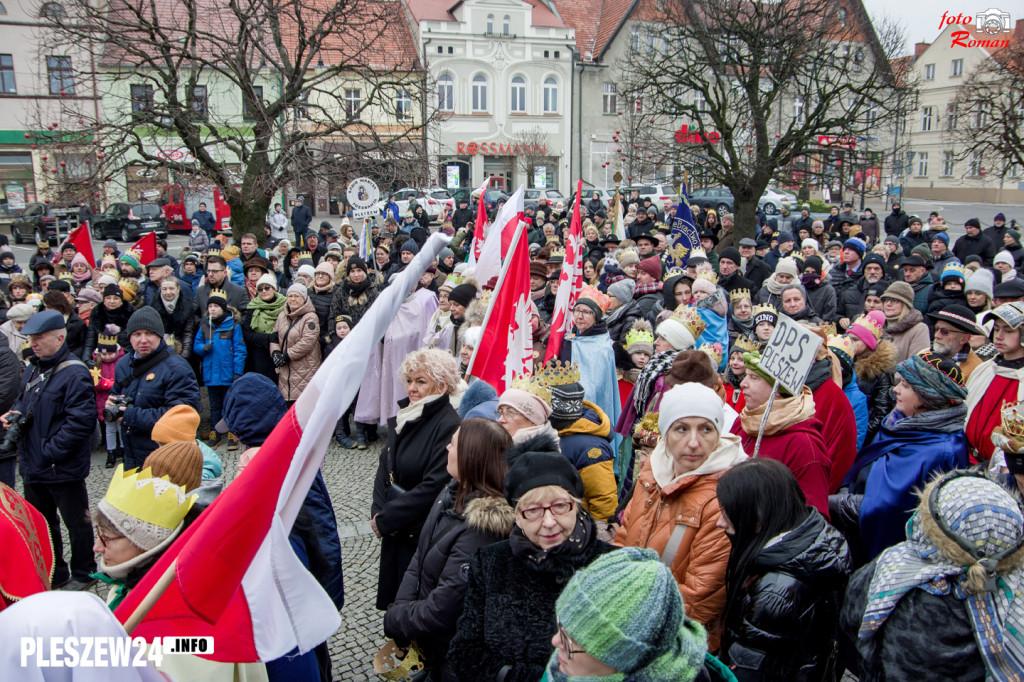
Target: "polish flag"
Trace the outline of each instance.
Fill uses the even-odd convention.
[[[181,534],[114,613],[125,624],[142,602],[156,601],[131,633],[151,641],[155,637],[182,636],[215,636],[214,653],[202,657],[221,662],[271,661],[295,650],[306,652],[332,636],[342,623],[330,597],[301,563],[288,542],[288,535],[313,480],[322,463],[336,423],[353,400],[360,384],[350,379],[363,374],[371,352],[397,314],[400,304],[451,238],[434,233],[407,268],[381,293],[362,320],[332,353],[250,463],[187,530]]]
[[[151,262],[157,258],[156,245],[156,236],[154,232],[150,232],[143,236],[130,247],[129,251],[134,251],[141,254],[139,260],[142,265],[146,266]]]
[[[61,244],[54,254],[52,263],[56,265],[60,259],[61,250],[68,244],[75,246],[77,252],[82,254],[86,259],[91,267],[94,266],[95,262],[91,239],[87,226],[83,224],[71,231]]]
[[[481,186],[475,189],[472,194],[479,194],[477,215],[474,230],[472,243],[468,260],[469,266],[474,267],[480,255],[480,252],[485,241],[486,217],[486,203],[484,200],[485,191],[489,187],[491,180],[489,176]],[[465,226],[456,226],[457,229]]]
[[[550,334],[545,354],[545,363],[557,356],[565,336],[572,326],[572,313],[582,286],[583,254],[583,243],[580,210],[580,202],[582,190],[582,180],[579,179],[564,259],[562,264],[558,290],[553,309]]]
[[[475,376],[494,387],[500,396],[514,377],[532,373],[533,347],[532,330],[530,322],[530,297],[529,248],[524,231],[526,223],[519,222],[513,232],[510,253],[501,270],[498,281],[484,318],[482,336],[468,365],[467,375]]]
[[[510,252],[512,238],[523,219],[525,187],[521,186],[500,209],[493,222],[490,229],[492,237],[484,243],[475,267],[475,276],[481,285],[486,284],[492,277],[500,274],[503,262]],[[493,238],[496,234],[500,234],[500,239]]]

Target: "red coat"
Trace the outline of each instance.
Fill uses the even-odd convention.
[[[795,476],[809,504],[813,506],[828,520],[829,472],[830,464],[821,432],[821,423],[816,419],[809,419],[790,426],[780,432],[762,438],[758,456],[776,460],[786,465]],[[741,420],[737,419],[733,424],[732,433],[739,436],[742,440],[744,451],[749,455],[753,455],[758,433],[748,434],[742,429]]]
[[[857,425],[852,406],[842,389],[829,378],[813,394],[817,420],[821,422],[821,434],[830,464],[830,481],[829,490],[833,493],[837,492],[845,476],[857,456]]]

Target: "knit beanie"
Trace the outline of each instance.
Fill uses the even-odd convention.
[[[787,257],[779,260],[774,271],[775,273],[790,274],[794,279],[799,277],[798,270],[795,259]]]
[[[722,400],[714,390],[701,383],[686,382],[675,386],[664,393],[659,409],[658,424],[661,433],[666,434],[672,425],[680,419],[690,417],[702,417],[713,423],[721,435],[724,419],[724,405]],[[710,366],[707,356],[700,352],[704,366]]]
[[[1003,263],[1008,265],[1014,268],[1014,261],[1013,257],[1009,252],[1005,250],[1000,250],[996,255],[993,260],[993,264]]]
[[[152,307],[146,306],[139,309],[133,313],[127,324],[126,331],[129,338],[135,332],[141,330],[146,330],[163,337],[165,333],[163,322],[158,312]]]
[[[221,289],[215,289],[210,291],[207,301],[207,305],[212,303],[221,307],[222,311],[226,312],[228,304],[227,293]],[[201,316],[207,316],[207,311],[201,311]]]
[[[914,308],[914,291],[912,287],[909,283],[901,281],[891,283],[882,296],[883,300],[888,298],[900,301],[906,305],[908,309]]]
[[[730,246],[723,249],[719,256],[719,261],[724,259],[729,260],[738,265],[742,262],[742,258],[738,248]]]
[[[965,283],[965,292],[977,291],[983,293],[991,300],[993,297],[994,277],[990,270],[981,269],[971,274]]]
[[[933,260],[933,256],[928,245],[923,243],[916,246],[911,250],[911,254],[917,254],[924,260],[926,265],[932,264]]]
[[[129,251],[120,256],[119,261],[126,263],[133,267],[137,270],[141,270],[141,264],[136,256],[135,252]]]
[[[314,274],[325,274],[333,279],[335,272],[335,268],[333,264],[326,260],[322,260],[315,268]]]
[[[476,298],[477,290],[473,284],[468,283],[464,283],[453,288],[449,295],[449,301],[453,302],[466,307]]]
[[[307,263],[300,266],[297,271],[297,275],[303,275],[308,276],[311,282],[314,279],[315,275],[315,270],[311,263]]]
[[[647,320],[640,318],[635,321],[630,329],[625,333],[623,345],[627,353],[631,355],[635,353],[645,353],[650,356],[654,356],[654,336],[652,326]]]
[[[862,271],[870,264],[875,264],[881,267],[884,274],[886,267],[886,263],[881,255],[874,253],[868,253],[864,258],[862,262]]]
[[[979,220],[976,218],[968,218],[964,224],[965,228],[968,227],[974,227],[978,229],[981,228]]]
[[[413,254],[418,254],[419,247],[415,240],[409,239],[403,243],[401,247],[400,252],[409,252]]]
[[[696,340],[690,331],[678,320],[673,317],[669,317],[659,323],[656,329],[656,335],[663,338],[676,350],[682,350],[691,349],[696,345]]]
[[[1004,236],[1009,235],[1015,243],[1015,244],[1020,245],[1021,243],[1021,236],[1019,231],[1011,229],[1005,230]]]
[[[174,536],[182,524],[185,515],[195,501],[195,495],[190,500],[180,487],[163,478],[154,478],[148,469],[124,471],[123,464],[119,464],[104,497],[97,503],[98,510],[134,545],[145,552],[154,549]],[[167,504],[159,505],[155,502],[167,494],[178,504],[169,509]]]
[[[506,406],[511,407],[522,414],[534,425],[541,425],[552,415],[552,409],[544,400],[535,394],[521,389],[509,388],[499,397],[498,407]]]
[[[685,350],[679,352],[674,359],[665,382],[671,387],[686,383],[698,383],[713,388],[718,382],[718,375],[709,359],[708,354],[701,350]]]
[[[201,484],[203,468],[203,459],[201,451],[194,438],[189,441],[184,440],[169,443],[154,450],[145,460],[143,468],[151,468],[154,477],[159,478],[165,476],[169,478],[170,482],[182,488],[186,493],[197,489]]]
[[[949,244],[949,236],[944,232],[935,232],[931,237],[931,242],[934,242],[936,240],[941,240],[947,247]]]
[[[760,367],[761,356],[759,352],[750,352],[748,353],[743,353],[743,360],[747,370],[754,373],[770,385],[776,384],[776,380]],[[779,382],[778,389],[779,395],[786,397],[790,397],[793,395]]]
[[[602,555],[576,573],[563,590],[556,603],[557,619],[570,637],[596,659],[621,672],[630,680],[638,673],[644,673],[638,679],[691,680],[702,670],[707,649],[706,633],[703,627],[685,616],[684,603],[673,575],[653,550],[627,547]],[[552,653],[551,666],[557,665],[558,651]]]
[[[584,485],[576,467],[562,454],[555,452],[525,452],[510,462],[510,468],[504,479],[505,498],[513,508],[525,494],[535,488],[554,485],[564,489],[573,497],[582,498],[584,494]]]
[[[859,239],[850,237],[852,238],[846,240],[843,244],[843,249],[851,249],[857,252],[860,257],[863,257],[866,249],[865,243]]]
[[[634,264],[639,264],[640,260],[639,256],[636,251],[629,249],[624,251],[618,252],[615,255],[620,268],[624,268],[629,265]]]
[[[632,300],[636,285],[635,280],[627,278],[607,286],[607,294],[616,298],[622,306]]]
[[[308,291],[307,287],[300,283],[296,283],[289,286],[287,291],[287,295],[290,295],[294,293],[302,296],[304,300],[308,300]]]
[[[258,279],[257,284],[257,289],[262,286],[269,285],[276,290],[278,286],[278,282],[276,277],[270,273],[265,273]]]
[[[357,255],[354,255],[349,258],[347,266],[347,271],[350,272],[355,269],[361,270],[365,273],[368,273],[368,268],[364,260]]]
[[[195,409],[187,405],[175,405],[170,408],[155,422],[151,432],[151,439],[157,443],[164,444],[182,441],[195,441],[200,423],[200,415]]]
[[[638,266],[641,271],[645,272],[653,278],[656,282],[661,280],[661,263],[658,257],[652,256],[641,260]]]
[[[549,418],[553,425],[560,430],[566,428],[583,416],[584,387],[579,383],[574,382],[551,386],[551,414]]]
[[[714,294],[717,289],[717,285],[712,281],[704,277],[697,277],[693,282],[691,286],[691,291],[695,293],[701,292],[708,294]]]
[[[814,255],[807,258],[804,263],[805,270],[808,268],[812,269],[816,275],[820,276],[822,275],[823,261],[819,256]]]

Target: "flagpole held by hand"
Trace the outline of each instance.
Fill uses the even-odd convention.
[[[175,572],[177,564],[176,558],[169,565],[165,571],[143,599],[125,622],[124,627],[127,634],[131,635],[134,630],[141,622],[171,584],[175,577]]]
[[[762,418],[752,458],[758,458],[759,449],[767,422],[769,414],[772,408],[774,400],[778,392],[778,379],[773,384],[773,388],[766,406],[765,412]]]

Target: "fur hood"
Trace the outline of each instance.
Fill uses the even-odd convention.
[[[466,309],[464,316],[465,321],[464,324],[465,327],[479,326],[483,325],[484,320],[487,308],[487,302],[478,298],[470,302]]]
[[[464,516],[467,527],[498,537],[507,537],[511,532],[514,525],[514,511],[504,498],[496,497],[478,497],[468,502],[465,507]]]
[[[913,307],[903,319],[895,323],[889,322],[885,325],[885,330],[891,337],[908,331],[917,324],[923,322],[923,316],[921,312]]]
[[[509,449],[506,454],[506,458],[510,468],[520,456],[528,452],[548,452],[556,454],[560,454],[560,449],[558,440],[549,433],[541,433],[521,443],[515,443]]]
[[[854,369],[858,379],[871,382],[883,374],[893,371],[897,364],[898,350],[892,342],[883,339],[878,342],[875,350],[866,352],[857,357],[854,364]]]

